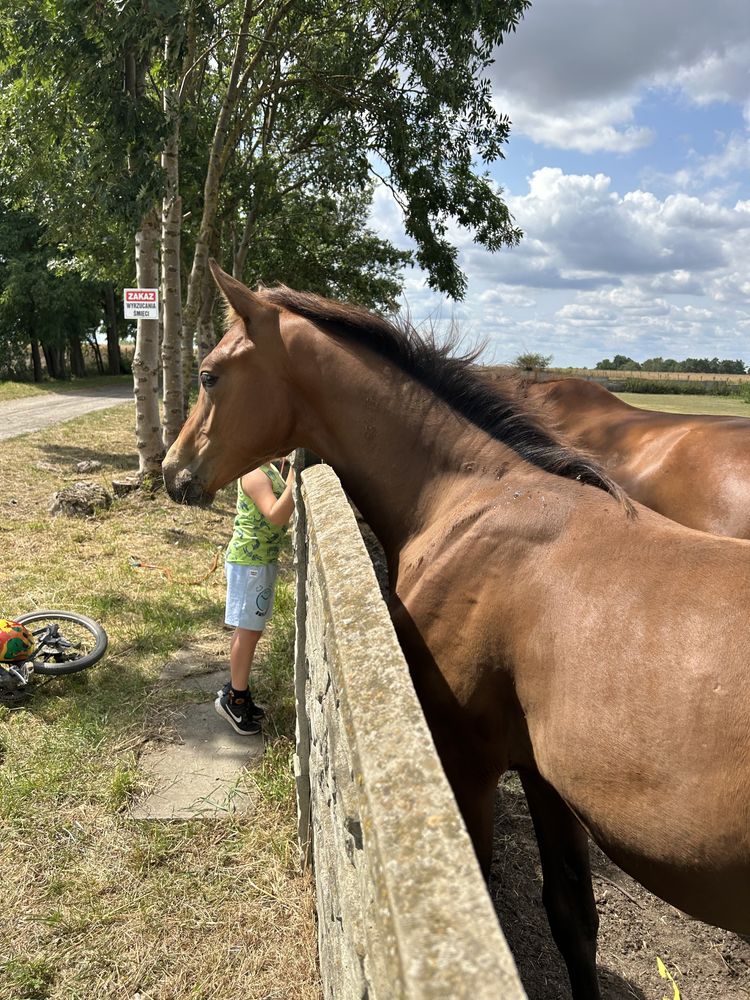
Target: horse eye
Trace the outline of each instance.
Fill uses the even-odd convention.
[[[213,386],[217,382],[218,378],[214,375],[206,371],[202,371],[199,376],[201,384],[206,388]]]

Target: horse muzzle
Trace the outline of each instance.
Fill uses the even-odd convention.
[[[163,472],[164,481],[167,492],[172,500],[178,503],[194,506],[206,507],[210,505],[215,495],[207,491],[198,479],[186,468],[175,473],[165,466]]]

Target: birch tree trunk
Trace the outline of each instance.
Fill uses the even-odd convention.
[[[136,440],[139,459],[139,479],[161,476],[161,463],[165,453],[162,441],[159,411],[158,384],[159,364],[159,320],[138,319],[136,345],[132,364],[136,410]],[[135,239],[137,287],[142,288],[158,288],[158,254],[159,228],[156,212],[152,211],[144,217]]]
[[[192,354],[194,337],[201,307],[201,300],[211,240],[214,231],[219,199],[219,190],[223,168],[226,161],[225,148],[232,115],[240,95],[240,86],[243,76],[243,67],[249,44],[249,26],[254,13],[254,0],[246,0],[237,37],[228,84],[218,116],[211,147],[204,186],[203,211],[199,233],[196,242],[192,266],[188,284],[187,297],[183,318],[183,331],[185,350]]]
[[[209,271],[207,269],[204,279],[204,289],[202,299],[197,331],[197,361],[199,369],[203,360],[216,344],[217,340],[213,319],[213,312],[216,296],[216,288]]]
[[[247,256],[258,212],[257,205],[258,199],[254,198],[250,208],[247,213],[239,246],[235,252],[233,262],[233,276],[238,280],[242,281]]]
[[[162,156],[162,165],[165,175],[165,190],[162,211],[162,281],[163,335],[161,353],[163,380],[164,421],[163,430],[163,443],[166,451],[178,436],[185,416],[183,385],[183,345],[180,258],[182,204],[179,192],[179,145],[180,125],[178,101],[172,88],[165,84],[163,101],[165,114],[169,123],[169,133]],[[168,67],[174,62],[173,41],[171,36],[165,41],[165,60]]]

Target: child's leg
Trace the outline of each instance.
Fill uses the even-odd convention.
[[[243,692],[247,690],[249,683],[249,676],[257,645],[262,635],[262,631],[253,630],[237,627],[232,637],[230,648],[230,672],[232,688],[236,691]]]

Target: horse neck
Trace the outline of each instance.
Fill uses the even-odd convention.
[[[421,384],[389,362],[360,347],[351,351],[350,346],[326,337],[324,356],[317,354],[315,365],[304,364],[293,380],[293,392],[306,401],[297,429],[297,441],[317,454],[334,468],[349,496],[377,536],[389,556],[397,554],[409,539],[420,533],[454,490],[458,494],[468,474],[480,467],[495,470],[520,462],[516,455],[463,418]]]

